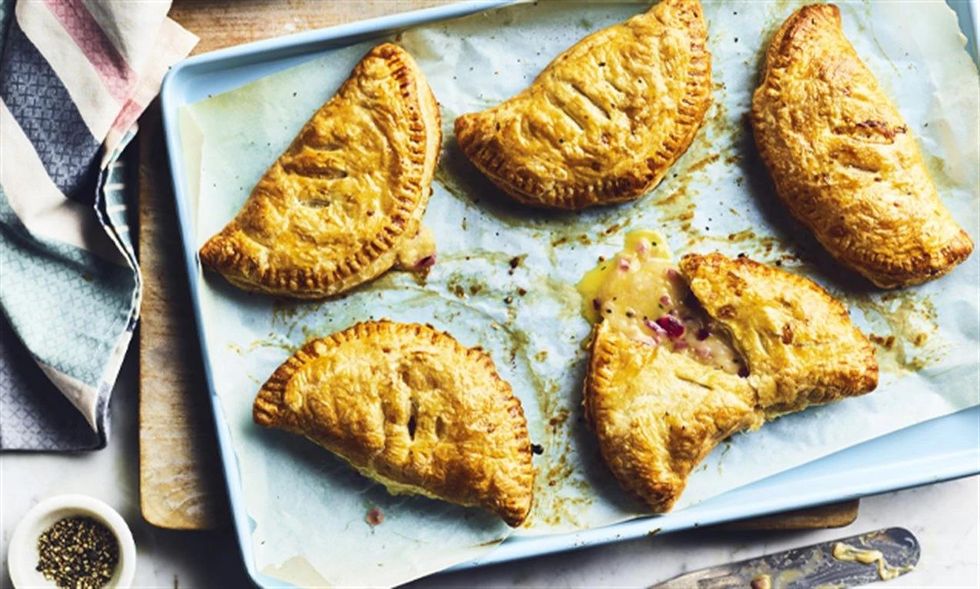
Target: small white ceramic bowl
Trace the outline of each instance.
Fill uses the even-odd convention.
[[[45,578],[36,568],[38,561],[38,538],[47,529],[62,518],[74,516],[87,516],[105,525],[117,538],[119,549],[119,560],[114,574],[106,587],[128,589],[132,585],[136,564],[136,548],[131,532],[125,521],[112,507],[101,501],[85,495],[70,494],[52,497],[42,501],[29,510],[17,526],[11,538],[7,555],[8,570],[14,586],[19,589],[34,588],[46,589],[56,587],[53,582]]]

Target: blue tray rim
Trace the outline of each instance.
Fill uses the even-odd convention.
[[[513,536],[485,557],[451,567],[448,572],[632,539],[814,506],[980,474],[980,407],[973,407],[877,438],[727,493],[681,511],[659,516],[645,517],[598,528],[539,536]],[[256,584],[265,587],[284,587],[283,582],[265,576],[256,570],[249,538],[252,528],[244,503],[238,462],[231,445],[230,433],[215,389],[196,276],[200,269],[191,222],[192,214],[185,190],[186,177],[181,156],[178,112],[180,107],[203,97],[190,98],[188,81],[230,68],[246,67],[285,57],[313,58],[318,50],[345,45],[423,24],[459,17],[527,0],[465,0],[454,4],[402,13],[235,46],[191,57],[174,66],[164,79],[161,94],[161,110],[185,267],[189,280],[194,318],[236,536],[247,572]],[[834,487],[810,483],[829,482],[833,477],[807,476],[807,472],[891,439],[948,427],[962,430],[961,434],[972,434],[973,444],[914,458],[865,468],[869,476],[843,485],[837,480]],[[974,48],[977,37],[978,0],[968,0],[965,18],[962,9],[956,11]],[[809,492],[778,495],[787,488],[786,478],[800,480],[810,486]],[[742,501],[737,512],[725,505],[732,500]],[[743,501],[743,495],[755,496],[755,500]]]

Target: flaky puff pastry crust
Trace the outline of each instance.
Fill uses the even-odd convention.
[[[729,332],[733,344],[746,363],[749,373],[748,380],[757,393],[757,406],[769,418],[803,409],[812,404],[821,404],[869,392],[877,386],[878,368],[874,346],[850,320],[847,308],[818,285],[805,277],[744,258],[732,259],[718,253],[704,255],[691,254],[682,258],[679,268],[689,283],[691,291],[709,315]]]
[[[707,30],[699,0],[663,0],[646,13],[590,35],[555,58],[524,92],[487,111],[460,116],[455,122],[455,133],[459,146],[476,167],[512,198],[529,205],[563,209],[575,209],[636,199],[658,185],[668,169],[690,145],[711,103],[711,57],[707,47]]]
[[[201,247],[200,260],[243,289],[300,298],[320,298],[340,294],[387,271],[395,264],[399,250],[419,232],[440,150],[441,136],[439,108],[423,75],[411,56],[398,46],[385,43],[374,48],[362,59],[338,93],[314,114],[289,147],[264,174],[236,218]]]
[[[629,338],[602,322],[594,328],[591,346],[591,357],[584,389],[585,418],[595,434],[604,460],[619,483],[656,512],[669,511],[681,494],[691,471],[719,442],[738,431],[758,427],[763,422],[755,407],[754,392],[746,380],[717,369],[711,369],[685,355],[669,351],[663,346],[654,347]]]
[[[508,383],[500,378],[490,357],[479,348],[466,349],[451,336],[424,325],[380,321],[361,323],[328,337],[310,341],[276,370],[259,392],[252,411],[255,423],[300,434],[343,458],[364,475],[384,484],[390,492],[419,494],[462,505],[486,508],[515,528],[525,520],[531,507],[534,477],[531,446],[522,406]]]
[[[971,254],[974,245],[943,204],[924,163],[918,145],[903,118],[844,35],[836,5],[810,5],[795,12],[776,33],[768,49],[762,81],[753,97],[752,118],[756,143],[774,181],[778,195],[794,216],[810,229],[832,255],[879,286],[887,288],[921,283],[945,274]]]
[[[690,290],[716,324],[729,331],[730,339],[749,369],[746,379],[701,363],[684,354],[632,339],[603,322],[594,327],[584,397],[586,420],[595,433],[602,456],[618,482],[656,512],[668,511],[679,497],[693,468],[723,439],[735,433],[761,426],[766,420],[807,407],[869,392],[876,387],[878,371],[873,345],[851,324],[846,308],[816,284],[806,278],[743,258],[733,259],[717,254],[684,256],[679,271],[689,282]]]

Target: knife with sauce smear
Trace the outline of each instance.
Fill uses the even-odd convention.
[[[902,528],[888,528],[864,534],[790,550],[756,558],[687,573],[651,587],[650,589],[824,589],[852,587],[892,579],[911,571],[917,563],[920,555],[919,543],[912,533]]]

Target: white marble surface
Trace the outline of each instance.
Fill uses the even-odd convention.
[[[889,583],[895,587],[980,588],[980,477],[972,478],[864,499],[857,522],[844,529],[781,533],[749,533],[721,532],[708,529],[672,534],[431,578],[416,582],[412,587],[643,587],[686,571],[890,526],[905,526],[917,535],[922,545],[922,558],[916,571]],[[156,529],[143,522],[139,512],[137,458],[137,392],[135,382],[135,355],[130,354],[113,398],[113,431],[109,448],[98,452],[76,455],[0,454],[0,522],[4,550],[17,521],[37,501],[53,494],[76,492],[95,496],[114,506],[131,525],[139,549],[136,587],[249,587],[230,529],[216,532],[172,532]],[[4,558],[0,587],[11,587]]]

